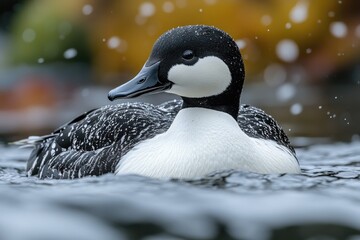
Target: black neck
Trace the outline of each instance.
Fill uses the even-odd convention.
[[[182,109],[193,107],[195,107],[206,108],[223,112],[227,113],[232,116],[236,121],[238,117],[239,107],[239,99],[230,101],[234,104],[227,104],[225,100],[225,102],[219,102],[219,99],[214,97],[198,98],[190,98],[182,97],[183,101]]]

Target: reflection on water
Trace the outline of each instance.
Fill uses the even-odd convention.
[[[356,239],[360,234],[360,141],[354,141],[350,143],[338,143],[297,149],[298,155],[303,171],[301,175],[266,175],[233,171],[215,173],[204,178],[185,181],[181,180],[158,180],[137,176],[118,176],[110,175],[73,180],[41,180],[25,177],[24,168],[28,151],[9,147],[0,147],[2,154],[0,158],[0,230],[0,239],[121,239],[125,238],[138,239],[181,239],[185,238],[196,239],[307,239]]]

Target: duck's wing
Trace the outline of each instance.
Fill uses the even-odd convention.
[[[295,152],[294,148],[290,145],[290,141],[283,130],[280,126],[273,118],[273,117],[267,114],[262,110],[258,108],[249,105],[241,104],[238,118],[238,122],[241,129],[249,136],[255,138],[259,138],[268,140],[272,140],[280,145],[284,146],[289,149],[291,153],[295,156]]]
[[[91,175],[101,175],[110,172],[114,172],[116,166],[121,157],[136,144],[141,141],[152,137],[167,130],[181,107],[182,101],[171,101],[157,106],[146,103],[129,103],[107,106],[93,110],[78,117],[54,131],[52,134],[41,137],[26,139],[23,143],[36,147],[32,152],[27,164],[27,169],[28,175],[36,175],[42,178],[76,178]]]

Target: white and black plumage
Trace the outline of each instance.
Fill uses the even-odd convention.
[[[134,79],[109,92],[109,99],[136,97],[147,93],[168,92],[180,95],[183,101],[175,100],[156,106],[146,103],[127,103],[103,107],[84,114],[46,136],[24,140],[21,142],[35,146],[27,165],[28,175],[35,175],[41,178],[75,178],[91,175],[99,175],[111,172],[118,174],[138,174],[157,178],[167,177],[186,178],[199,177],[217,170],[235,169],[265,173],[299,173],[300,169],[294,150],[290,145],[288,138],[274,119],[258,108],[246,105],[240,105],[239,101],[244,79],[244,67],[238,47],[229,35],[214,27],[197,25],[176,28],[165,33],[156,42],[149,58],[141,71]]]

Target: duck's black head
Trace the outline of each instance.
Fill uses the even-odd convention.
[[[214,27],[198,25],[175,28],[163,34],[156,42],[149,58],[138,75],[128,82],[110,91],[108,96],[111,101],[117,98],[127,98],[136,97],[148,93],[163,92],[163,91],[181,96],[184,101],[183,108],[192,107],[198,107],[209,108],[226,112],[237,118],[239,107],[239,102],[245,74],[243,62],[238,48],[235,42],[227,33]]]

